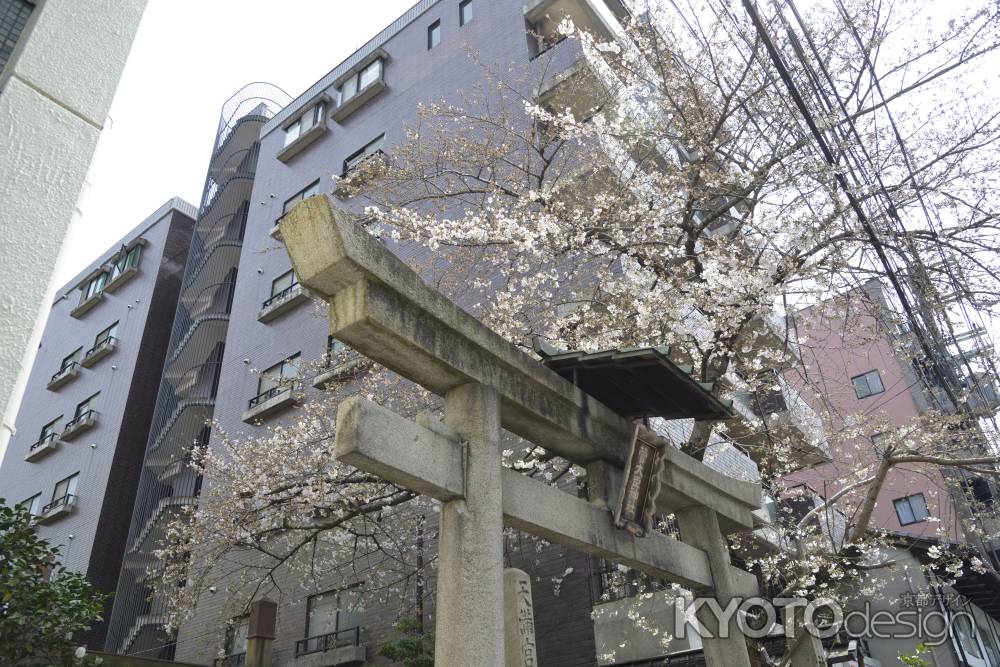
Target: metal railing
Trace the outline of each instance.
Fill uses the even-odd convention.
[[[341,177],[345,178],[368,162],[375,159],[385,159],[387,155],[383,149],[379,149],[362,157],[352,164],[348,165],[345,160]]]
[[[29,452],[37,449],[41,447],[45,446],[53,441],[58,437],[57,433],[53,432],[40,439],[40,440],[32,444],[29,448]]]
[[[99,351],[106,346],[110,344],[116,344],[120,341],[117,337],[113,336],[108,336],[108,337],[98,342],[91,348],[87,350],[84,356],[86,358]]]
[[[265,391],[250,399],[247,407],[251,409],[283,393],[288,392],[297,391],[301,386],[300,382],[296,381],[291,383],[280,384]]]
[[[51,376],[50,383],[55,381],[73,369],[79,366],[79,362],[73,360],[72,362],[63,366],[55,373]]]
[[[92,417],[96,417],[97,413],[95,410],[89,409],[72,419],[66,423],[63,430],[64,432],[84,422]]]
[[[262,309],[266,309],[272,305],[283,300],[292,295],[292,293],[298,290],[300,285],[296,282],[279,292],[263,302]]]
[[[67,494],[54,500],[43,507],[41,512],[43,515],[53,510],[64,506],[68,506],[74,504],[76,496],[72,494]]]
[[[216,658],[213,662],[214,667],[244,667],[246,660],[246,653],[239,653],[231,654],[221,658]]]
[[[296,657],[313,653],[330,651],[329,650],[346,646],[360,646],[360,627],[354,627],[308,638],[296,641],[295,652]]]

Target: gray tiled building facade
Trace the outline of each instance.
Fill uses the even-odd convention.
[[[63,563],[70,569],[86,573],[99,590],[113,593],[117,581],[124,541],[167,344],[169,328],[178,297],[181,273],[187,257],[195,208],[181,199],[170,200],[56,293],[16,420],[16,435],[11,439],[0,472],[0,496],[10,503],[26,503],[38,517],[38,534],[60,548]],[[98,644],[103,640],[104,625],[94,628],[90,643]]]
[[[319,361],[327,351],[329,327],[325,311],[297,291],[287,253],[271,233],[286,210],[304,196],[331,193],[331,175],[341,175],[355,160],[381,149],[391,156],[394,143],[404,140],[407,124],[416,121],[417,105],[444,100],[459,104],[462,92],[470,92],[485,81],[482,66],[471,55],[474,50],[481,62],[510,64],[538,87],[543,66],[553,75],[571,65],[579,55],[574,42],[563,42],[545,59],[535,59],[523,0],[423,0],[281,111],[262,128],[258,161],[213,416],[227,433],[253,435],[255,419],[271,425],[296,414],[290,390],[271,395],[253,369],[267,369],[288,359],[307,363]],[[597,664],[591,612],[595,599],[587,556],[554,546],[537,552],[534,540],[509,554],[510,564],[521,567],[533,575],[540,664],[558,667]],[[333,653],[313,653],[305,640],[315,633],[307,619],[312,596],[358,583],[333,575],[310,591],[283,594],[278,611],[278,636],[274,644],[274,665],[313,665],[339,664]],[[238,654],[241,647],[227,641],[225,624],[233,613],[221,594],[203,597],[194,620],[180,629],[174,658],[206,665],[222,652]],[[393,664],[377,655],[378,645],[390,635],[401,604],[372,605],[351,622],[361,623],[360,641],[368,665]],[[590,12],[591,2],[529,3],[551,5],[551,12]],[[433,605],[426,606],[427,622],[433,622]],[[616,4],[597,1],[605,13]],[[360,205],[344,198],[338,202],[347,207]]]

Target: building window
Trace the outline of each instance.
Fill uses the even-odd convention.
[[[319,194],[319,180],[318,180],[308,186],[285,201],[282,211],[282,217],[288,213],[292,208],[300,202],[311,197]]]
[[[74,365],[79,362],[83,349],[81,346],[72,353],[64,358],[61,363],[58,374],[69,369]]]
[[[884,387],[878,370],[873,370],[858,376],[856,376],[851,379],[857,398],[861,399],[884,392]]]
[[[42,427],[39,438],[39,443],[44,443],[53,440],[57,435],[59,431],[58,426],[62,418],[62,415]]]
[[[440,19],[431,24],[428,28],[428,49],[432,49],[439,45],[441,40],[441,28]]]
[[[348,79],[342,83],[338,89],[338,106],[342,106],[361,92],[374,83],[382,79],[383,73],[383,62],[382,58],[378,58],[354,74]]]
[[[41,514],[41,497],[42,499],[41,492],[21,502],[18,506],[27,510],[30,515],[37,516]]]
[[[130,248],[123,247],[113,263],[110,277],[110,281],[114,281],[128,270],[137,267],[141,256],[142,248],[141,244],[138,243]]]
[[[34,4],[25,0],[5,0],[0,3],[0,70],[2,70],[11,56],[16,44],[24,29],[31,13],[34,8]]]
[[[344,162],[343,173],[344,177],[348,174],[355,168],[366,160],[375,155],[379,155],[384,154],[384,133],[359,150],[347,157]]]
[[[298,285],[297,278],[293,270],[291,270],[272,280],[271,293],[272,300],[285,295],[290,290]]]
[[[307,613],[306,640],[300,643],[297,654],[327,650],[340,646],[358,644],[359,634],[363,619],[363,609],[360,584],[349,588],[337,591],[330,591],[309,597],[307,603]]]
[[[91,279],[81,287],[81,302],[86,301],[102,292],[107,281],[108,274],[102,271]]]
[[[252,408],[289,389],[294,387],[299,377],[299,371],[298,364],[301,353],[297,353],[264,370],[258,380],[257,396],[251,399],[249,407]]]
[[[96,405],[99,394],[98,392],[78,405],[75,410],[73,422],[84,419],[91,415]]]
[[[228,657],[234,657],[245,656],[247,650],[247,646],[249,626],[249,617],[243,617],[232,620],[227,631],[226,644],[226,653]],[[226,666],[235,667],[242,662],[238,660],[233,660],[225,662]]]
[[[874,449],[879,458],[884,458],[885,452],[886,441],[889,435],[887,432],[882,432],[871,435],[870,438]]]
[[[55,485],[53,492],[52,501],[46,509],[52,509],[64,505],[72,503],[76,492],[79,473],[75,473],[59,482]]]
[[[113,343],[117,341],[117,333],[119,322],[116,322],[95,336],[95,342],[93,348],[95,350],[108,343]]]
[[[472,0],[463,0],[459,5],[459,18],[460,26],[464,26],[472,20],[473,16]]]
[[[318,102],[309,109],[295,121],[286,128],[284,145],[287,146],[307,132],[313,127],[317,125],[321,125],[324,121],[326,106],[325,102]]]
[[[900,525],[903,526],[924,521],[929,517],[924,497],[922,493],[918,493],[907,497],[897,499],[893,501],[895,509]]]

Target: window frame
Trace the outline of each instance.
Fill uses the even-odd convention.
[[[851,377],[851,382],[857,399],[862,400],[885,392],[885,386],[878,369],[873,369],[855,376]],[[874,391],[872,389],[871,382],[869,381],[872,376],[878,379],[878,383],[879,389]],[[865,388],[867,392],[862,395],[859,390],[858,380],[863,380]]]
[[[290,269],[272,280],[271,285],[270,297],[273,298],[282,293],[293,288],[299,284],[294,269]],[[276,289],[278,282],[289,276],[291,279],[289,284],[279,289]]]
[[[236,618],[232,618],[227,628],[225,644],[226,657],[245,654],[247,650],[247,645],[249,637],[249,616],[245,615]],[[234,650],[234,642],[238,641],[238,637],[241,630],[243,631],[242,644],[242,650],[238,651]]]
[[[71,367],[74,363],[78,363],[82,357],[84,349],[82,346],[75,350],[75,351],[63,358],[57,374],[66,370]]]
[[[131,246],[123,246],[119,252],[110,263],[111,268],[107,282],[112,282],[116,280],[127,271],[133,268],[137,268],[142,256],[142,243],[135,243]]]
[[[80,302],[82,303],[87,301],[102,293],[108,281],[108,271],[102,270],[87,281],[80,287],[81,293],[81,297]]]
[[[57,482],[54,486],[52,496],[50,503],[54,503],[58,500],[71,496],[75,497],[80,474],[79,470],[71,475]],[[57,495],[60,486],[65,483],[66,485],[63,493]]]
[[[94,406],[91,404],[96,400],[101,392],[97,392],[77,405],[74,412],[74,416],[72,421],[76,421],[89,412],[95,412]]]
[[[260,373],[258,380],[257,397],[278,387],[282,386],[282,381],[287,380],[292,380],[292,385],[301,378],[300,371],[302,370],[296,365],[301,357],[301,352],[298,352],[285,358],[269,367]],[[285,375],[285,365],[291,366],[295,370],[295,375]],[[271,372],[277,369],[280,371],[276,382],[271,376]],[[265,388],[265,382],[274,382],[274,384]]]
[[[921,491],[910,495],[899,498],[893,500],[894,509],[900,526],[906,526],[926,522],[930,515],[924,495]],[[923,517],[917,518],[918,514],[914,509],[914,505],[910,500],[919,496],[923,509]],[[912,520],[904,522],[899,508],[903,503],[909,512]]]
[[[364,605],[359,605],[361,617],[358,624],[347,627],[341,627],[341,596],[346,593],[352,593],[358,596],[360,602],[362,593],[358,590],[363,588],[365,582],[359,582],[339,588],[332,589],[311,595],[307,597],[304,634],[305,640],[330,634],[336,634],[357,628],[363,628]],[[333,632],[313,633],[311,629],[313,604],[316,599],[333,595],[336,608],[334,618],[334,628]]]
[[[432,50],[441,44],[442,39],[441,20],[437,19],[428,26],[427,31],[427,50]]]
[[[113,339],[117,341],[117,334],[120,321],[115,321],[114,323],[98,333],[95,337],[92,349],[95,349]]]
[[[310,106],[296,117],[295,120],[284,127],[285,134],[283,148],[288,147],[307,133],[314,127],[321,124],[325,121],[327,108],[326,99],[321,99]],[[294,136],[292,136],[291,128],[296,128]]]
[[[460,27],[463,27],[474,20],[475,14],[474,10],[472,8],[473,4],[473,0],[462,0],[459,4],[459,23]],[[468,8],[469,14],[465,15]]]
[[[379,56],[356,71],[352,73],[336,87],[337,95],[337,106],[341,107],[365,91],[368,87],[376,84],[384,79],[385,57]],[[370,73],[373,68],[377,68],[377,75],[366,83],[363,83],[367,73],[370,79]],[[345,89],[351,90],[350,94],[345,94]]]
[[[876,454],[880,459],[885,457],[884,452],[884,448],[880,447],[879,443],[882,442],[890,436],[890,431],[884,431],[869,435],[869,439]]]
[[[41,502],[42,492],[39,492],[34,495],[18,503],[17,506],[26,509],[31,516],[36,517],[41,515],[42,506]]]
[[[57,437],[60,432],[58,425],[64,416],[60,414],[60,416],[46,424],[41,428],[39,436],[39,442],[52,435],[56,435]]]
[[[342,177],[346,177],[366,160],[375,155],[384,154],[385,138],[384,132],[358,150],[352,153],[345,158],[343,164]],[[372,149],[373,146],[377,146],[377,148]]]
[[[282,208],[282,214],[279,220],[289,213],[292,208],[300,202],[313,196],[320,195],[319,191],[320,179],[317,179],[284,201]]]

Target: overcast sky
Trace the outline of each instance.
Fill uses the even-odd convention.
[[[180,196],[197,206],[222,103],[247,82],[264,81],[278,85],[294,98],[406,10],[416,0],[285,0],[279,3],[267,0],[149,0],[89,175],[89,187],[80,202],[82,215],[71,227],[56,268],[53,286],[60,287],[172,196]]]

